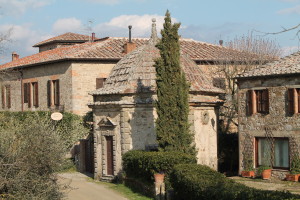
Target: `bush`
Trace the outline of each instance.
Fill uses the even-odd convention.
[[[300,195],[294,195],[288,192],[271,191],[267,191],[250,188],[244,185],[237,183],[232,180],[228,179],[222,174],[213,170],[206,166],[201,165],[189,164],[184,164],[175,166],[173,171],[170,175],[170,180],[171,184],[174,189],[175,193],[175,198],[178,200],[184,199],[195,200],[207,199],[230,200],[238,200],[242,199],[249,200],[262,200],[260,199],[269,200],[295,199],[300,198]]]
[[[138,178],[142,177],[148,181],[153,181],[153,177],[154,173],[158,173],[163,172],[168,176],[173,169],[176,164],[192,163],[196,163],[196,160],[194,156],[189,155],[179,152],[148,152],[136,150],[131,150],[133,151],[129,151],[123,155],[123,168],[125,172],[127,177]]]
[[[70,146],[83,135],[85,129],[80,126],[80,117],[68,113],[64,113],[64,117],[62,121],[55,122],[50,119],[50,112],[0,112],[0,197],[11,199],[47,199],[52,200],[61,199],[62,195],[59,190],[59,186],[57,182],[57,178],[54,172],[60,170],[64,164],[64,157]]]
[[[51,112],[44,111],[40,111],[34,112],[27,111],[25,112],[0,112],[0,131],[6,131],[12,128],[16,131],[23,127],[26,123],[36,119],[42,120],[54,129],[56,134],[62,139],[64,147],[69,150],[77,141],[85,136],[89,133],[89,129],[85,127],[83,121],[82,117],[71,113],[64,112],[62,120],[57,121],[51,120]]]

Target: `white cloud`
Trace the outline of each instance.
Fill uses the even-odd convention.
[[[4,44],[5,51],[4,52],[0,57],[1,61],[0,62],[1,63],[9,62],[11,59],[11,52],[15,51],[22,57],[30,55],[38,52],[38,50],[39,49],[31,47],[35,44],[45,39],[45,36],[32,29],[31,24],[15,25],[10,24],[0,25],[0,32],[4,33],[8,31],[8,30],[12,28],[12,31],[10,35],[10,42]]]
[[[81,21],[73,17],[74,18],[66,18],[57,20],[53,25],[52,29],[55,34],[59,34],[67,32],[78,32],[82,30],[83,29],[83,25],[82,25]]]
[[[97,37],[113,36],[117,37],[118,36],[127,36],[128,34],[128,26],[132,24],[132,36],[135,37],[149,37],[150,35],[152,24],[152,19],[155,18],[156,20],[156,24],[158,32],[163,28],[164,16],[154,15],[141,15],[143,16],[135,15],[121,15],[110,20],[109,22],[105,23],[99,24],[94,27],[94,31],[98,34],[102,35]],[[176,22],[176,19],[172,18],[172,22]]]
[[[300,14],[300,5],[297,5],[297,6],[290,8],[283,9],[278,11],[277,13],[280,14]]]
[[[34,8],[33,9],[45,6],[53,2],[53,0],[0,0],[1,13],[0,16],[3,15],[17,16],[26,12],[26,10],[30,9]]]

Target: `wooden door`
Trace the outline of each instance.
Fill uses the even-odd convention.
[[[111,136],[106,136],[106,140],[107,152],[107,175],[114,175],[113,172],[114,172],[113,159],[113,137]]]

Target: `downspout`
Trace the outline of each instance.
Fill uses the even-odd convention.
[[[24,100],[23,95],[24,95],[23,92],[23,74],[22,69],[18,72],[20,72],[20,78],[21,88],[20,86],[21,90],[21,111],[24,112],[24,107],[23,98]]]

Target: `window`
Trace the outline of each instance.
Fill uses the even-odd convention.
[[[24,83],[23,86],[23,103],[29,103],[30,95],[30,83]]]
[[[288,113],[291,115],[298,113],[300,113],[300,89],[298,88],[289,88],[288,91],[287,99],[288,101]]]
[[[264,90],[249,90],[247,94],[247,113],[250,115],[257,113],[269,114],[269,94],[267,89],[262,89]]]
[[[32,100],[32,104],[34,107],[38,107],[39,106],[38,95],[38,82],[32,82],[31,84],[31,88],[32,94],[31,92],[32,96],[31,95],[32,99],[31,97]]]
[[[11,89],[10,85],[6,85],[2,87],[2,106],[3,110],[5,108],[11,108]]]
[[[104,85],[104,81],[105,83],[106,78],[96,78],[96,89],[102,88]]]
[[[256,138],[256,164],[257,166],[266,165],[272,165],[273,168],[289,168],[289,142],[287,138],[273,138],[274,140],[273,139],[274,144],[267,138]]]
[[[48,107],[55,106],[59,106],[60,104],[60,94],[59,81],[58,79],[56,80],[49,80],[47,86],[47,90],[48,90],[47,94],[48,98]]]
[[[27,103],[29,108],[33,106],[33,107],[37,107],[39,106],[38,89],[38,82],[28,82],[23,84],[23,103]]]

